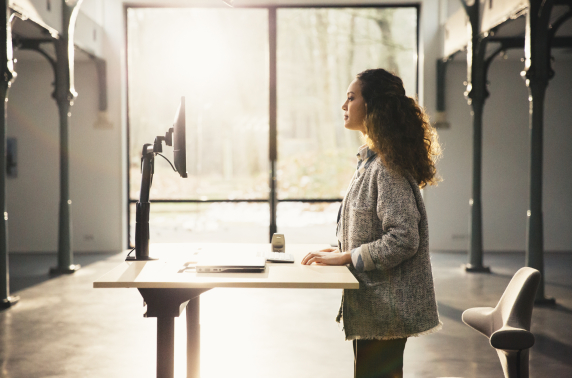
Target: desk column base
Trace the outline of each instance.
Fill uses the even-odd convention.
[[[74,273],[81,268],[81,264],[72,264],[72,265],[60,267],[61,266],[50,268],[49,273],[49,274],[53,276],[55,275],[72,274]]]
[[[460,266],[467,272],[476,273],[491,273],[490,267],[474,265],[469,263],[470,264],[464,264]]]
[[[10,308],[19,302],[20,297],[18,296],[8,296],[8,297],[0,301],[0,311]]]

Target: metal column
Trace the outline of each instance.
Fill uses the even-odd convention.
[[[471,207],[469,234],[470,241],[469,246],[469,262],[465,266],[465,270],[469,272],[491,272],[488,267],[483,266],[482,219],[481,186],[482,168],[482,115],[485,101],[489,94],[486,87],[486,68],[485,59],[487,39],[480,37],[480,22],[479,1],[475,1],[470,6],[462,1],[470,21],[471,35],[467,49],[467,89],[465,93],[469,103],[472,107],[473,125],[473,154],[472,177],[472,197],[469,202]]]
[[[543,116],[545,92],[549,81],[554,74],[550,65],[550,34],[549,27],[551,10],[554,4],[553,0],[529,0],[526,29],[525,44],[525,70],[521,73],[524,77],[529,91],[530,157],[529,207],[527,214],[526,266],[539,270],[542,274],[540,284],[536,293],[535,304],[554,304],[556,300],[547,298],[544,293],[543,228],[542,199],[543,133]]]
[[[71,221],[71,200],[69,190],[69,123],[70,109],[77,94],[74,88],[74,48],[73,35],[78,12],[83,0],[67,1],[62,4],[63,10],[63,32],[54,42],[56,53],[56,82],[54,95],[58,108],[60,124],[60,193],[59,216],[58,255],[58,266],[49,270],[53,274],[72,273],[81,267],[73,264]]]
[[[16,74],[13,68],[10,13],[8,1],[4,0],[2,4],[2,17],[5,22],[5,26],[2,30],[1,38],[3,42],[0,54],[2,75],[0,82],[0,96],[3,100],[1,119],[2,124],[0,128],[0,165],[1,169],[0,178],[0,217],[1,221],[0,230],[0,296],[0,310],[8,308],[12,306],[18,302],[19,297],[15,296],[10,296],[9,285],[8,237],[8,214],[6,204],[6,173],[7,151],[7,111],[8,91]]]

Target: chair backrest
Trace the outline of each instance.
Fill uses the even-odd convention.
[[[541,276],[539,271],[528,267],[524,267],[517,271],[509,283],[497,305],[494,311],[493,332],[506,325],[517,328],[521,328],[530,331],[532,313],[534,300]]]

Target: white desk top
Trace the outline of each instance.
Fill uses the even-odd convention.
[[[150,245],[150,256],[160,258],[156,261],[142,261],[124,262],[94,282],[94,288],[207,288],[224,287],[247,288],[331,288],[359,289],[359,283],[346,266],[335,266],[301,265],[300,262],[307,252],[327,248],[327,244],[287,244],[286,253],[292,254],[295,259],[295,263],[275,263],[267,262],[265,271],[261,273],[207,273],[185,272],[179,273],[184,267],[185,263],[195,261],[199,253],[234,250],[239,251],[271,251],[271,244],[205,243],[160,243]]]

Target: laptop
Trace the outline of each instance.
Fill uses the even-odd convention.
[[[266,259],[263,257],[238,253],[231,253],[229,254],[206,254],[199,256],[199,258],[195,268],[197,273],[257,273],[265,271]]]

